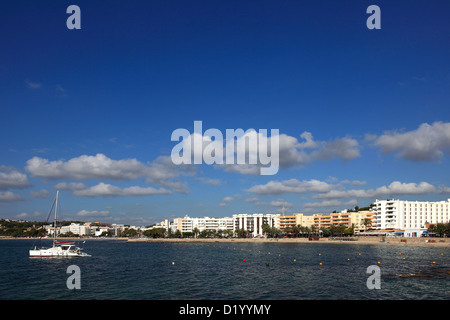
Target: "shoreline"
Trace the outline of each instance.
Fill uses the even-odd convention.
[[[412,246],[435,247],[446,247],[450,246],[450,238],[414,238],[380,237],[339,238],[335,239],[331,238],[321,238],[318,240],[310,240],[307,238],[196,238],[128,238],[124,237],[118,238],[86,238],[64,237],[58,237],[57,240],[90,241],[109,241],[137,243],[144,243],[148,242],[152,243],[292,243],[325,244],[323,243],[344,244],[379,245],[395,245]],[[36,240],[39,238],[30,238],[0,237],[0,240]],[[41,240],[53,240],[53,238],[44,238]]]
[[[221,238],[214,239],[175,238],[157,238],[153,239],[145,238],[128,239],[127,242],[152,242],[159,243],[157,242],[168,243],[200,243],[204,242],[209,243],[299,243],[322,244],[326,243],[343,244],[381,245],[402,245],[406,246],[410,245],[414,246],[435,247],[446,247],[450,245],[450,238],[437,238],[433,239],[415,238],[395,238],[367,237],[361,238],[361,237],[356,240],[348,240],[325,238],[321,238],[318,240],[308,240],[308,238],[255,238],[257,239],[249,238],[235,238],[225,239]]]

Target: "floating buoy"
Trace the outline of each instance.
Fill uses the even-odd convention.
[[[406,258],[403,258],[404,261]]]
[[[269,266],[269,264],[270,263],[266,262],[266,266]]]
[[[317,254],[320,256],[321,256],[321,253]]]
[[[296,259],[292,260],[295,262],[296,262]]]
[[[376,263],[381,264],[381,262],[379,261]]]
[[[243,262],[246,262],[246,259],[243,259]]]
[[[361,256],[361,253],[357,254],[360,256]]]
[[[402,253],[399,253],[399,255],[402,255]]]
[[[442,256],[445,254],[441,253],[441,257]]]
[[[319,265],[322,266],[322,262],[320,262]]]
[[[281,256],[281,254],[278,255]]]
[[[270,255],[270,252],[267,253]]]
[[[172,265],[176,264],[174,263],[176,262],[172,262]]]
[[[433,261],[432,264],[435,264],[437,262]]]
[[[349,257],[347,260],[348,261],[350,261]]]

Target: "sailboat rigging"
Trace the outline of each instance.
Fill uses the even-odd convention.
[[[55,210],[55,213],[53,235],[53,243],[52,247],[48,248],[37,248],[40,242],[43,235],[43,232],[42,232],[37,245],[33,249],[29,250],[29,256],[32,257],[76,257],[78,256],[83,257],[90,256],[89,254],[82,252],[82,248],[76,247],[73,241],[56,241],[56,234],[57,212],[58,207],[59,189],[56,194],[56,198],[49,213],[49,218],[54,206]]]

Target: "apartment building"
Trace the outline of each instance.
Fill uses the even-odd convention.
[[[427,224],[446,223],[450,221],[450,199],[443,201],[429,202],[431,201],[418,201],[396,200],[392,199],[386,200],[377,200],[374,203],[374,207],[376,226],[377,229],[417,229],[424,228]]]
[[[233,215],[233,229],[234,233],[237,229],[243,229],[249,231],[250,235],[254,237],[263,236],[263,231],[262,226],[267,225],[271,227],[275,227],[276,223],[275,221],[279,214],[268,214],[257,213],[253,214],[237,214]]]
[[[196,218],[192,218],[186,215],[184,218],[177,218],[173,220],[172,229],[174,231],[178,230],[183,233],[188,232],[193,232],[196,228],[200,232],[209,230],[213,231],[226,230],[233,230],[233,218],[226,217],[224,218],[214,218],[208,217]]]
[[[319,229],[324,228],[328,228],[332,226],[337,226],[341,224],[348,228],[354,227],[355,233],[362,232],[368,227],[365,223],[365,219],[369,219],[371,222],[370,226],[374,227],[374,213],[370,211],[349,212],[346,210],[344,210],[339,213],[332,213],[328,215],[317,214],[313,214],[314,226]]]
[[[65,234],[70,232],[76,235],[84,236],[92,234],[89,226],[87,225],[75,223],[71,223],[70,225],[66,226],[62,226],[60,229],[60,234]]]
[[[311,227],[314,223],[314,217],[310,215],[305,215],[301,213],[293,213],[295,214],[284,216],[286,215],[278,216],[276,217],[275,222],[275,227],[280,229],[283,230],[287,228],[290,228],[298,225],[307,227]]]

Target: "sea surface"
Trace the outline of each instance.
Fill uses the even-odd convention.
[[[321,300],[450,300],[450,276],[447,272],[450,267],[450,251],[446,248],[410,246],[345,244],[337,242],[329,243],[165,243],[134,243],[110,241],[88,240],[84,243],[77,242],[92,257],[60,258],[29,258],[28,251],[36,240],[0,240],[0,300],[36,300],[53,299],[109,300],[113,299],[142,300],[229,300],[302,300],[306,299]],[[79,266],[81,289],[69,289],[66,282],[73,273],[66,272],[71,265]],[[380,289],[369,289],[366,282],[373,273],[367,273],[367,268],[374,265],[380,269]],[[44,244],[48,246],[52,243],[43,239]]]

